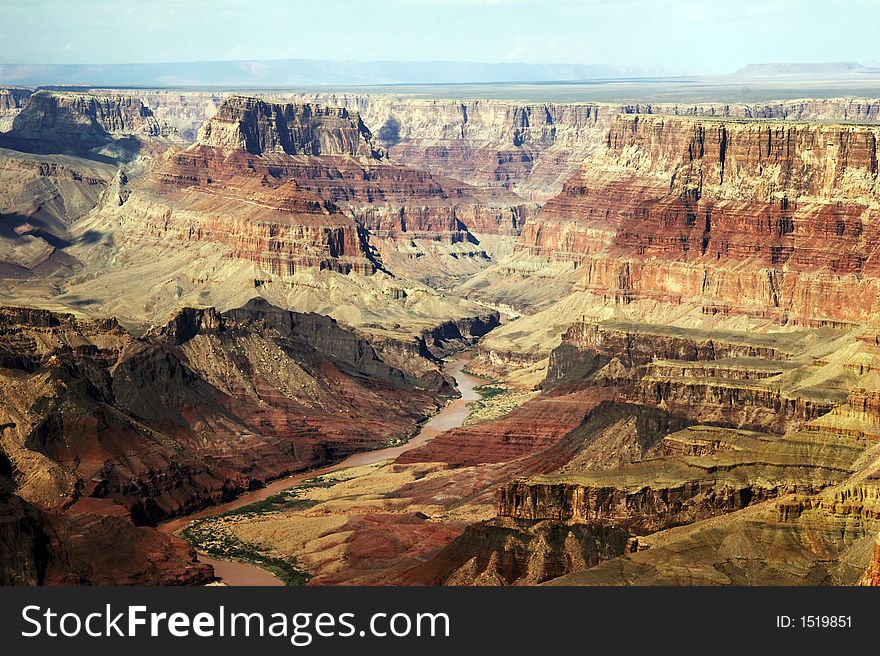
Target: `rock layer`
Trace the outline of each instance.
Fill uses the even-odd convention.
[[[133,135],[145,138],[164,136],[173,136],[173,132],[156,120],[151,110],[138,99],[129,95],[111,94],[100,96],[84,93],[39,91],[29,96],[21,111],[13,119],[10,134],[19,139],[89,148],[102,145],[114,137]]]
[[[711,121],[653,116],[619,116],[613,121],[604,145],[566,185],[560,195],[548,201],[538,218],[526,224],[519,248],[527,253],[576,262],[583,272],[583,284],[621,305],[646,297],[676,303],[697,302],[711,308],[807,323],[818,320],[864,320],[871,314],[878,289],[873,229],[878,223],[874,206],[877,196],[877,128],[860,126]]]
[[[212,310],[186,310],[165,327],[140,339],[133,338],[113,320],[86,322],[40,310],[3,308],[2,384],[6,400],[2,408],[3,447],[17,473],[17,493],[46,510],[69,508],[127,515],[137,523],[151,523],[216,502],[282,474],[327,463],[357,451],[409,435],[446,390],[446,382],[437,375],[416,379],[382,362],[367,343],[323,316],[299,315],[258,303],[221,315]]]

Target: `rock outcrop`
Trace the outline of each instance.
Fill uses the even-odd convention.
[[[606,143],[524,229],[518,248],[527,253],[576,262],[581,269],[585,287],[621,305],[646,297],[674,303],[702,303],[705,307],[808,324],[821,320],[862,321],[870,316],[879,289],[873,231],[877,222],[877,128],[865,126],[716,121],[655,116],[617,116],[607,134]]]
[[[372,273],[381,265],[376,247],[387,241],[394,257],[398,247],[411,250],[397,258],[405,262],[420,253],[416,241],[425,240],[453,249],[452,255],[486,255],[472,232],[509,235],[517,234],[530,209],[516,199],[487,200],[462,183],[391,163],[356,113],[346,109],[312,104],[276,104],[249,97],[232,96],[224,101],[216,115],[203,126],[196,145],[174,156],[127,200],[126,228],[133,233],[160,239],[219,242],[229,247],[233,257],[249,259],[277,275],[289,276],[302,269],[329,269],[343,273]],[[220,203],[227,211],[215,212]]]
[[[454,586],[460,585],[481,586],[536,585],[572,572],[586,569],[604,561],[621,555],[627,548],[630,535],[625,529],[584,524],[563,524],[556,522],[521,522],[505,518],[497,518],[483,523],[471,525],[435,558],[407,573],[407,583]]]
[[[543,199],[566,179],[593,148],[599,145],[602,131],[613,110],[594,104],[549,104],[486,100],[457,101],[332,94],[302,94],[299,98],[356,109],[387,149],[390,157],[398,162],[454,178],[479,187],[509,189],[528,199]]]
[[[0,91],[0,132],[6,132],[11,128],[13,119],[20,111],[31,95],[31,91],[27,89],[17,88],[2,88]]]
[[[382,160],[385,156],[382,147],[377,144],[357,113],[342,108],[313,104],[277,104],[246,96],[231,96],[224,100],[217,113],[200,130],[197,141],[206,146],[230,150],[242,150],[255,155],[267,153],[283,153],[289,155],[340,155],[358,158]]]
[[[740,512],[763,509],[775,500],[783,521],[791,524],[789,530],[798,535],[821,516],[814,509],[832,498],[832,491],[852,474],[863,446],[857,440],[816,433],[797,433],[782,439],[763,434],[697,426],[669,435],[652,449],[652,453],[643,461],[601,471],[582,469],[516,480],[497,489],[497,518],[467,527],[463,535],[410,575],[433,583],[479,585],[535,584],[558,578],[562,581],[590,580],[594,568],[612,576],[618,571],[611,564],[663,542],[664,530],[680,526],[706,526],[723,532],[719,518],[729,515],[735,525]],[[724,571],[736,582],[747,582],[754,571],[752,564]],[[692,566],[695,580],[704,567],[704,553],[699,551]],[[789,494],[808,500],[790,510]],[[798,513],[813,513],[803,527],[798,526]],[[753,549],[765,549],[763,540],[756,535]],[[770,559],[779,564],[785,557],[777,553]],[[845,512],[839,504],[832,512]]]
[[[4,558],[0,562],[0,583],[6,585],[202,585],[214,579],[212,566],[197,561],[195,551],[184,541],[145,527],[137,527],[119,517],[90,514],[64,515],[46,513],[15,496],[0,498],[0,541],[3,547]]]
[[[501,100],[452,100],[332,93],[302,93],[294,96],[297,100],[346,107],[358,113],[396,161],[455,178],[476,186],[509,188],[527,199],[545,200],[556,194],[585,158],[602,146],[608,130],[617,115],[662,115],[748,119],[839,121],[871,121],[880,119],[880,102],[876,99],[848,98],[786,101],[759,104],[741,103],[635,103],[631,104],[514,102]]]
[[[41,310],[3,308],[0,384],[4,391],[0,422],[5,427],[1,444],[16,471],[16,493],[47,511],[63,509],[129,516],[134,523],[149,524],[214,503],[282,474],[320,465],[413,433],[421,419],[434,410],[448,388],[442,378],[415,378],[383,363],[367,343],[326,317],[289,313],[260,302],[221,315],[212,309],[184,311],[165,326],[138,340],[112,320],[83,321]]]
[[[129,95],[95,95],[84,93],[38,91],[30,96],[23,108],[14,118],[10,135],[23,139],[90,148],[101,145],[114,137],[132,135],[146,138],[163,136],[163,126],[156,120],[151,111],[138,99]]]

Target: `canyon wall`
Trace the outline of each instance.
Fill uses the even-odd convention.
[[[607,123],[606,110],[595,104],[550,104],[487,100],[431,100],[377,95],[301,94],[301,98],[356,109],[385,146],[392,160],[452,177],[477,186],[514,190],[526,199],[539,200],[547,196],[570,175],[589,152],[600,143],[602,131]]]
[[[23,108],[13,120],[12,130],[17,137],[75,144],[91,144],[108,135],[134,134],[149,137],[156,137],[162,135],[162,125],[156,120],[151,111],[138,99],[128,95],[97,96],[89,94],[50,92],[40,91],[30,96]]]
[[[212,566],[197,561],[195,551],[184,541],[145,527],[136,527],[122,518],[89,514],[67,515],[45,513],[18,497],[0,494],[0,541],[4,557],[0,563],[0,585],[203,585],[214,579]]]
[[[169,237],[179,241],[218,241],[230,247],[232,256],[251,259],[277,275],[291,275],[304,268],[329,269],[341,272],[373,273],[380,265],[368,239],[389,240],[406,248],[415,240],[425,240],[448,246],[459,245],[457,253],[486,256],[472,232],[515,236],[532,210],[517,197],[488,198],[461,182],[391,162],[356,113],[345,109],[312,104],[275,104],[252,98],[234,96],[226,99],[217,114],[201,129],[198,143],[170,157],[129,199],[125,219],[128,229],[161,239]]]
[[[268,103],[253,97],[232,96],[225,99],[218,111],[200,130],[198,140],[202,145],[233,150],[243,150],[257,156],[270,151],[291,155],[344,155],[369,159],[383,159],[384,153],[358,115],[344,108],[313,104],[286,104]]]
[[[558,193],[566,179],[575,172],[585,158],[601,146],[607,132],[618,114],[644,115],[659,114],[752,119],[859,121],[872,121],[880,119],[880,101],[873,99],[839,99],[797,100],[763,104],[680,103],[647,103],[637,104],[520,102],[500,100],[462,100],[426,99],[374,94],[302,93],[291,97],[307,102],[317,102],[356,110],[396,161],[450,176],[477,186],[509,188],[527,199],[543,201]]]
[[[742,313],[794,322],[863,321],[870,317],[880,287],[875,233],[878,222],[877,138],[880,128],[860,126],[739,122],[647,116],[617,116],[607,134],[605,144],[524,229],[518,249],[529,254],[575,262],[583,270],[583,286],[622,305],[640,297],[676,303],[699,303],[712,312]]]
[[[136,339],[112,320],[85,321],[41,310],[3,307],[0,382],[5,400],[0,416],[4,431],[0,444],[16,474],[16,493],[45,511],[95,512],[127,516],[136,523],[149,524],[223,499],[286,473],[334,461],[354,452],[410,435],[448,392],[448,383],[434,372],[416,378],[384,363],[368,343],[324,316],[290,313],[258,301],[221,315],[212,309],[184,309],[167,325]]]
[[[31,91],[27,89],[11,88],[0,88],[0,132],[8,131],[11,128],[14,118],[20,111],[31,95]]]

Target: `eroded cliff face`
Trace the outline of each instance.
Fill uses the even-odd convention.
[[[16,496],[1,496],[0,501],[0,540],[4,555],[0,569],[0,582],[6,585],[202,585],[214,579],[212,566],[197,561],[195,551],[184,541],[145,527],[136,527],[122,518],[91,514],[63,515],[46,513]]]
[[[606,143],[565,186],[561,194],[544,205],[539,217],[525,226],[519,248],[531,254],[574,261],[583,270],[583,285],[623,305],[639,298],[654,298],[675,303],[700,303],[714,311],[770,316],[782,321],[865,320],[871,315],[878,289],[874,228],[877,224],[877,128],[859,126],[712,121],[654,116],[617,116],[607,134]]]
[[[343,214],[333,202],[304,189],[289,175],[273,173],[273,167],[284,172],[285,161],[263,158],[236,151],[226,156],[207,146],[197,146],[176,155],[128,199],[122,218],[126,231],[147,238],[165,240],[170,239],[184,246],[189,242],[213,242],[229,247],[231,256],[254,261],[276,275],[292,275],[302,268],[329,269],[345,273],[352,271],[368,274],[376,270],[361,232],[353,220]]]
[[[562,344],[552,352],[544,387],[550,389],[595,384],[614,390],[620,399],[664,409],[690,418],[694,421],[783,433],[790,427],[801,426],[824,415],[845,402],[849,386],[857,379],[852,376],[835,377],[839,368],[812,357],[805,357],[805,352],[816,339],[809,331],[793,332],[780,336],[643,324],[609,322],[599,323],[583,320],[572,325],[563,336]],[[796,382],[809,371],[817,372],[827,366],[832,383],[825,381],[811,385]]]
[[[154,117],[151,110],[135,97],[120,94],[100,96],[80,93],[38,91],[30,96],[22,109],[13,120],[11,132],[18,138],[91,147],[112,136],[127,135],[138,135],[144,137],[156,137],[167,135],[168,131]]]
[[[23,301],[41,304],[67,280],[83,268],[83,262],[74,251],[77,244],[91,246],[103,240],[103,232],[88,229],[78,230],[74,225],[103,203],[118,207],[127,198],[129,178],[177,142],[176,135],[157,122],[150,111],[136,98],[122,94],[61,93],[41,91],[27,96],[14,95],[22,103],[9,130],[0,135],[0,293],[6,301]],[[43,282],[25,290],[38,280]]]
[[[8,131],[11,128],[13,119],[20,111],[31,94],[31,91],[27,89],[11,88],[0,89],[0,132]]]
[[[572,173],[587,154],[600,143],[602,129],[613,110],[594,104],[535,104],[488,100],[455,101],[334,94],[302,94],[302,98],[356,109],[395,161],[452,177],[479,187],[510,189],[527,199],[539,200],[547,197]]]
[[[536,585],[569,573],[589,568],[603,561],[620,555],[627,550],[630,536],[626,529],[583,524],[564,524],[556,522],[522,522],[499,517],[484,523],[468,526],[462,534],[435,558],[411,572],[409,582],[431,585],[468,586]]]
[[[133,238],[194,245],[217,242],[227,248],[231,257],[252,260],[271,275],[289,277],[303,270],[329,270],[341,273],[370,274],[383,268],[420,281],[449,269],[452,276],[488,266],[491,256],[476,233],[514,238],[532,209],[515,196],[488,198],[461,182],[390,162],[355,111],[314,104],[278,104],[236,95],[225,100],[218,113],[202,128],[198,143],[172,157],[132,192],[118,220]]]
[[[801,99],[764,103],[741,103],[719,104],[706,103],[686,104],[671,104],[667,103],[626,105],[623,113],[647,113],[749,119],[769,119],[799,121],[852,121],[854,122],[880,120],[880,102],[875,98],[828,98],[826,99]]]
[[[344,108],[313,104],[286,104],[268,103],[253,97],[231,96],[224,100],[217,113],[200,130],[198,141],[205,146],[244,151],[257,155],[269,152],[284,153],[288,155],[341,155],[369,159],[382,159],[385,155],[357,114]]]
[[[182,138],[190,143],[196,141],[198,132],[205,122],[216,114],[222,101],[222,93],[187,91],[182,92],[162,90],[141,90],[136,93],[137,97],[152,111],[157,120],[173,127]]]
[[[569,466],[556,473],[512,481],[497,489],[497,517],[473,526],[413,574],[436,583],[479,585],[535,584],[555,579],[570,583],[718,583],[759,584],[763,577],[791,585],[797,579],[795,562],[812,562],[847,550],[877,529],[874,518],[862,525],[844,518],[851,513],[872,517],[871,485],[849,493],[839,492],[856,470],[863,446],[858,440],[811,432],[793,433],[783,439],[760,433],[697,426],[667,435],[642,461],[602,470]],[[764,569],[742,552],[740,567],[729,568],[717,550],[716,541],[738,530],[741,521],[753,530],[745,544],[764,559]],[[809,581],[854,583],[858,565],[833,572],[817,567]],[[681,544],[673,538],[677,531],[697,535],[689,563],[669,556]],[[650,559],[651,570],[637,568],[644,551],[663,547],[664,556]],[[822,534],[823,545],[809,543],[812,529]],[[696,548],[702,538],[707,545]]]
[[[2,385],[4,390],[2,446],[16,472],[16,493],[47,511],[97,512],[128,516],[137,523],[151,523],[216,502],[282,474],[322,464],[412,433],[421,419],[435,408],[449,388],[441,377],[429,374],[417,379],[384,363],[367,343],[323,316],[285,312],[260,302],[221,315],[213,310],[184,310],[167,325],[137,340],[112,320],[81,321],[42,310],[3,308]]]
[[[396,161],[459,179],[475,186],[508,188],[528,199],[543,201],[555,195],[588,155],[600,148],[617,115],[668,115],[791,120],[854,121],[877,120],[880,105],[876,99],[830,99],[785,101],[765,104],[670,103],[615,104],[593,103],[534,103],[497,100],[431,100],[383,95],[308,93],[292,96],[299,100],[345,107],[358,111],[366,123]]]

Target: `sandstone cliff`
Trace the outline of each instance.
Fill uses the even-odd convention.
[[[137,135],[147,137],[156,137],[162,135],[162,128],[149,109],[138,99],[125,95],[94,96],[89,94],[67,93],[40,91],[30,96],[22,111],[13,120],[12,133],[21,138],[80,145],[92,146],[111,135]]]
[[[378,268],[388,268],[420,280],[431,275],[432,266],[417,261],[427,253],[453,264],[460,258],[484,267],[491,258],[474,233],[515,236],[532,209],[515,197],[487,198],[460,182],[390,162],[355,112],[316,104],[278,104],[236,95],[225,100],[217,113],[201,130],[198,143],[171,158],[129,197],[124,215],[125,229],[134,236],[189,242],[218,242],[230,248],[232,256],[251,260],[278,276],[290,276],[303,269],[328,269],[343,273],[372,273]]]
[[[584,286],[626,304],[637,298],[659,298],[676,303],[697,302],[729,311],[776,317],[779,321],[864,320],[871,314],[878,287],[872,231],[876,223],[878,128],[848,126],[708,121],[662,117],[620,117],[616,118],[606,138],[606,148],[591,159],[558,196],[547,203],[537,219],[526,224],[519,248],[530,253],[575,260],[582,269]]]
[[[358,115],[343,108],[311,104],[272,104],[252,97],[232,96],[225,99],[216,115],[202,127],[198,137],[199,142],[206,146],[245,151],[257,155],[269,152],[278,152],[290,155],[344,155],[369,159],[383,159],[384,153]]]
[[[185,310],[164,327],[137,340],[112,320],[78,321],[72,317],[39,310],[3,308],[2,373],[0,384],[4,390],[2,447],[18,473],[16,493],[47,511],[73,507],[72,511],[127,515],[137,523],[150,523],[215,502],[285,473],[330,462],[356,451],[408,436],[449,389],[443,378],[428,375],[417,379],[385,364],[367,343],[325,317],[290,313],[259,302],[222,315],[212,310]]]
[[[487,100],[429,100],[400,97],[329,94],[301,94],[301,98],[356,109],[388,150],[390,157],[398,162],[425,169],[485,188],[508,188],[529,199],[543,199],[562,183],[600,140],[607,110],[594,104],[577,105],[528,103]]]
[[[880,115],[880,103],[875,99],[856,99],[852,98],[784,101],[764,104],[674,103],[611,104],[603,103],[535,103],[498,100],[431,100],[401,96],[324,93],[304,93],[292,96],[298,100],[345,107],[357,111],[396,161],[450,176],[477,186],[510,188],[526,198],[545,200],[558,192],[567,178],[576,171],[583,159],[599,148],[617,115],[669,115],[790,120],[854,121],[877,120]]]
[[[16,88],[2,88],[0,91],[0,132],[8,131],[11,128],[13,119],[20,111],[31,94],[31,90]]]

